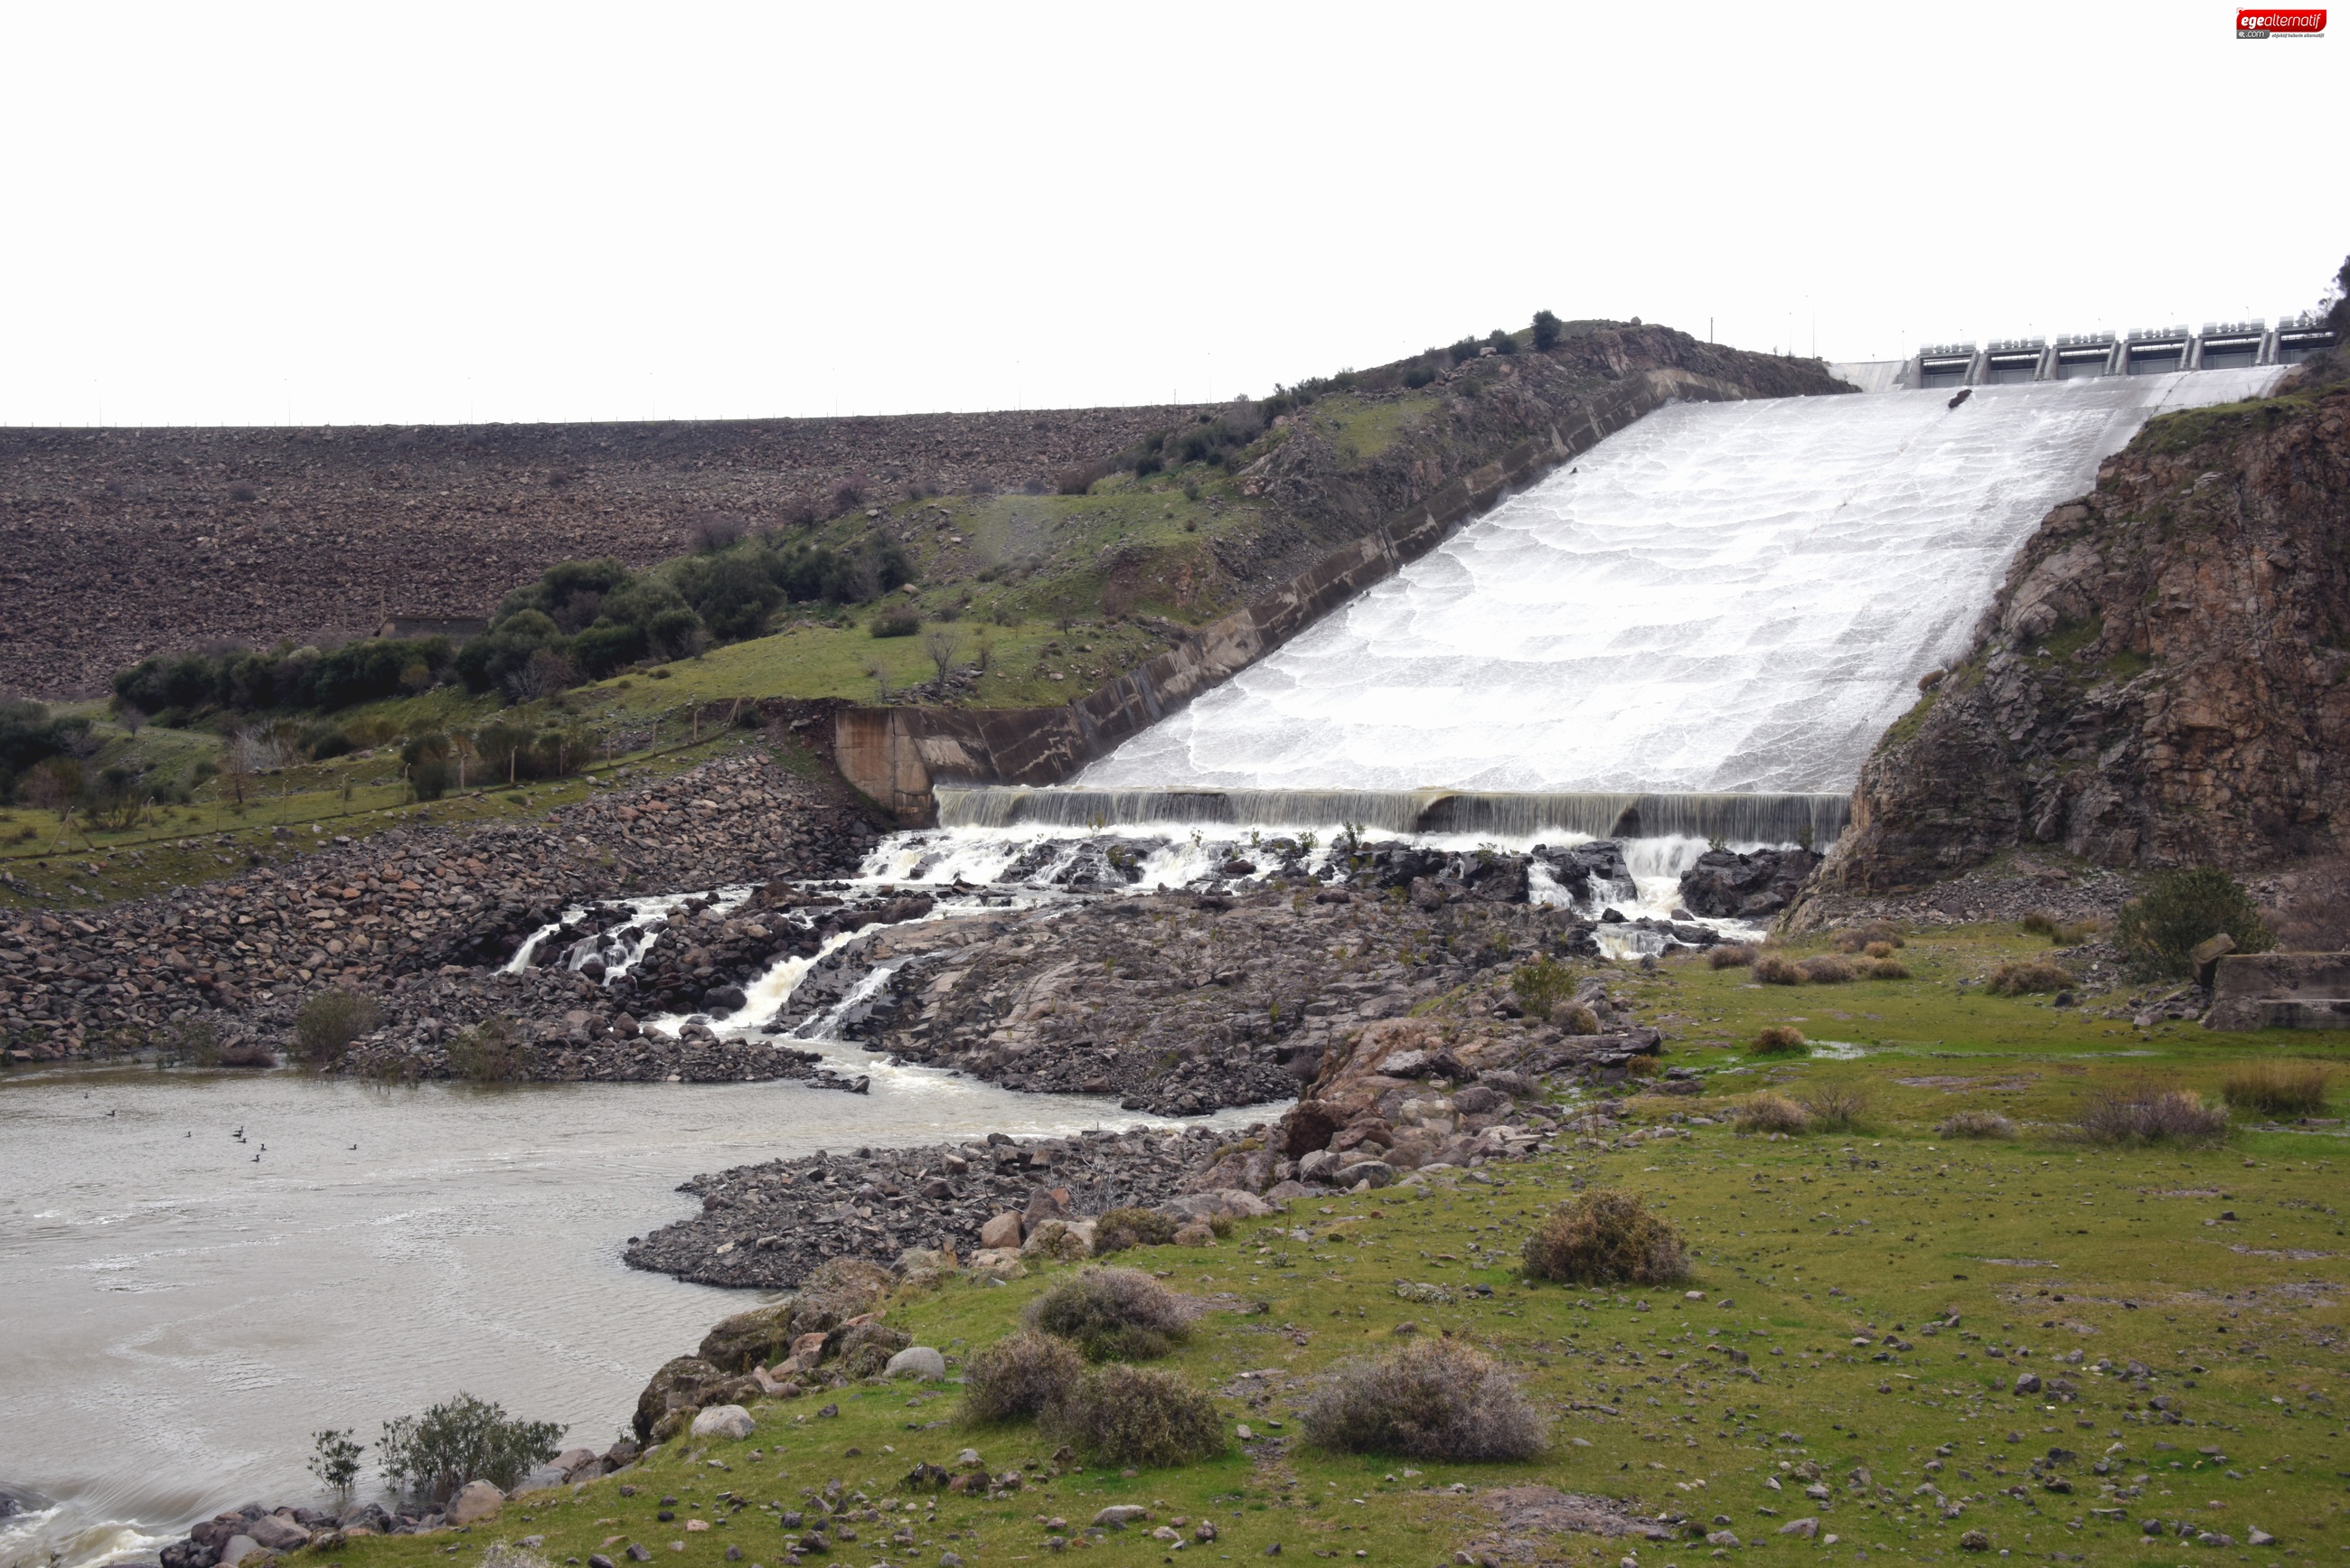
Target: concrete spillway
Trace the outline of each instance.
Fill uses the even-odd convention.
[[[1277,651],[1085,770],[1076,790],[1149,793],[1161,802],[1207,789],[1256,819],[1299,820],[1279,797],[1361,792],[1466,792],[1476,796],[1814,795],[1848,792],[1874,742],[1917,700],[1918,677],[1959,655],[2015,550],[2052,506],[2091,487],[2096,465],[2157,412],[2259,395],[2280,372],[2270,368],[1979,388],[1955,409],[1942,390],[1668,407],[1617,433]],[[1029,820],[1063,815],[1026,791]]]

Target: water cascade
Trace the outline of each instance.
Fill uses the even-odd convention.
[[[1669,406],[1625,429],[1265,659],[1083,771],[1071,791],[941,793],[941,817],[966,822],[1356,820],[1398,829],[1515,824],[1598,833],[1697,832],[1737,839],[1832,836],[1843,818],[1814,797],[1847,794],[1877,738],[1918,700],[1918,679],[1958,657],[2018,546],[2054,505],[2091,487],[2097,465],[2157,412],[2257,395],[2280,373],[2268,368],[1978,388],[1958,403],[1939,390]]]

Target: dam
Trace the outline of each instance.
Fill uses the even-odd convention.
[[[1781,400],[1670,404],[1620,430],[1263,658],[1051,789],[941,789],[944,826],[1123,822],[1361,823],[1395,831],[1668,833],[1759,842],[1832,839],[1862,763],[1883,732],[1919,700],[1919,680],[1960,654],[2015,551],[2052,507],[2093,487],[2097,467],[2155,414],[2261,395],[2283,369],[2264,365],[2188,371]]]

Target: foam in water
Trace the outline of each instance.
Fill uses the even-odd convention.
[[[2268,368],[1977,389],[1955,410],[1939,390],[1670,406],[1636,422],[1254,666],[1085,770],[1080,787],[1552,792],[1846,792],[1877,737],[1918,700],[1918,678],[1960,653],[2016,549],[2052,506],[2092,485],[2096,465],[2157,411],[2258,395],[2280,372]]]

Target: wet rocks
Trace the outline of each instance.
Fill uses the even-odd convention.
[[[1724,849],[1709,849],[1680,878],[1681,899],[1687,909],[1699,917],[1762,920],[1778,913],[1794,901],[1822,858],[1808,849],[1794,848],[1740,854]]]
[[[629,1265],[702,1283],[768,1289],[797,1288],[833,1258],[893,1262],[909,1250],[968,1252],[980,1246],[982,1227],[1000,1215],[1025,1213],[1040,1194],[1054,1213],[1098,1214],[1115,1207],[1148,1207],[1174,1197],[1183,1179],[1212,1154],[1220,1141],[1202,1128],[1177,1134],[1139,1130],[1019,1142],[998,1133],[983,1142],[819,1155],[737,1168],[694,1179],[680,1189],[702,1199],[702,1212],[629,1243],[624,1255]],[[777,1326],[749,1324],[732,1334],[728,1365],[742,1359],[753,1339],[770,1350]]]

